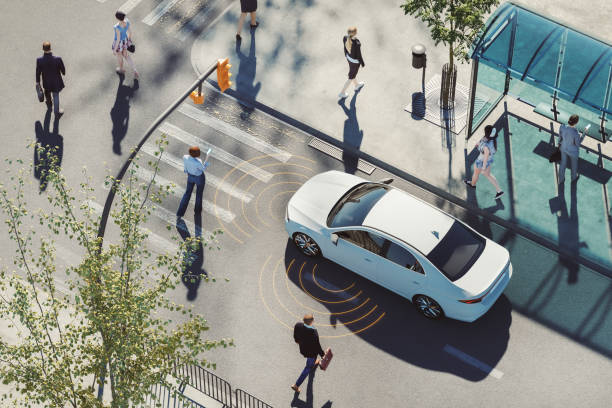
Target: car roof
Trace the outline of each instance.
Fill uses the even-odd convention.
[[[363,225],[383,231],[407,243],[426,255],[439,243],[449,230],[455,221],[452,217],[403,191],[391,188],[376,204],[370,211],[364,220]]]

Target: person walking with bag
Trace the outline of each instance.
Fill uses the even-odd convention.
[[[300,388],[299,387],[310,373],[320,364],[320,359],[316,357],[319,356],[323,357],[325,354],[320,344],[317,330],[312,325],[314,321],[314,316],[311,314],[305,314],[302,322],[295,323],[293,336],[296,343],[298,343],[300,352],[306,359],[306,365],[295,383],[291,387],[295,392],[300,393]]]
[[[187,180],[187,185],[186,190],[182,198],[176,214],[179,218],[184,216],[195,184],[196,186],[196,199],[194,212],[199,214],[202,210],[202,199],[205,182],[205,177],[204,172],[209,164],[208,159],[211,149],[208,150],[204,163],[200,158],[201,153],[199,147],[195,146],[189,147],[189,154],[183,157],[184,171],[188,175]]]
[[[65,87],[62,76],[65,75],[65,67],[61,57],[53,56],[51,50],[51,46],[50,42],[46,41],[42,43],[43,55],[36,60],[36,86],[40,88],[40,81],[42,75],[42,87],[44,91],[44,95],[48,109],[54,108],[54,113],[57,118],[61,117],[65,111],[60,108],[59,92]],[[53,101],[50,99],[52,94]]]
[[[488,124],[485,128],[485,134],[478,144],[479,155],[475,163],[473,176],[471,180],[467,179],[464,179],[464,183],[470,187],[475,189],[480,174],[483,174],[489,180],[496,190],[495,200],[499,198],[505,193],[501,189],[495,177],[491,173],[491,167],[493,163],[495,154],[497,150],[497,130],[492,126]]]
[[[134,73],[134,78],[139,79],[139,74],[131,57],[128,52],[129,51],[134,52],[135,48],[134,44],[132,42],[132,35],[131,24],[125,13],[118,11],[114,14],[118,21],[118,23],[114,25],[114,40],[112,45],[113,53],[117,58],[118,64],[116,71],[119,74],[125,74],[124,65],[124,60],[126,61]]]
[[[241,32],[247,13],[250,13],[250,27],[252,30],[258,27],[259,24],[256,20],[257,0],[240,0],[241,8],[241,13],[238,24],[236,37],[236,41],[241,41]]]
[[[579,115],[574,114],[569,117],[568,125],[562,124],[559,129],[561,160],[559,172],[559,184],[563,184],[565,180],[565,173],[567,165],[568,156],[571,162],[571,168],[572,182],[576,182],[579,179],[578,170],[579,148],[585,137],[585,133],[590,126],[589,124],[580,135],[575,126],[579,121]]]
[[[351,82],[355,87],[355,92],[358,92],[366,84],[363,81],[358,83],[356,79],[360,64],[363,68],[365,65],[361,51],[361,42],[355,37],[357,33],[357,27],[350,27],[347,31],[347,35],[343,37],[343,42],[344,54],[348,62],[349,68],[348,79],[345,83],[339,95],[338,96],[339,100],[344,99],[348,97],[347,89]]]

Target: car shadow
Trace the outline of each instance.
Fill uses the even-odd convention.
[[[329,311],[329,324],[319,317],[315,324],[324,343],[326,334],[337,330],[338,323],[374,346],[406,362],[426,369],[451,373],[470,381],[480,381],[485,379],[502,358],[508,346],[512,305],[503,294],[485,315],[473,323],[468,323],[447,319],[432,321],[421,315],[408,300],[324,258],[309,258],[301,254],[289,239],[285,251],[285,265],[289,281],[293,283],[296,289],[305,293],[316,300]],[[470,365],[445,350],[457,349],[485,364],[480,368]],[[313,311],[306,310],[301,313]]]

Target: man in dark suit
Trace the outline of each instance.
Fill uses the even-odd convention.
[[[320,361],[317,357],[317,355],[324,356],[324,352],[320,344],[317,330],[312,325],[315,317],[311,314],[306,314],[303,318],[303,322],[298,322],[294,327],[294,341],[299,344],[300,352],[306,359],[306,365],[296,382],[291,388],[298,393],[300,392],[300,386],[309,373],[319,365]]]
[[[46,103],[49,110],[54,104],[54,112],[57,119],[65,112],[60,108],[59,93],[64,87],[64,83],[62,77],[65,73],[65,68],[61,57],[57,57],[52,55],[50,42],[45,41],[42,46],[44,53],[42,57],[37,58],[36,71],[36,84],[40,86],[40,78],[42,74],[42,87],[44,91]],[[53,103],[51,100],[51,93],[53,97]]]

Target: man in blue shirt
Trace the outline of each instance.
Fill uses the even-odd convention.
[[[177,213],[177,217],[183,217],[186,211],[193,189],[194,185],[197,185],[196,194],[195,213],[201,212],[202,208],[202,201],[203,191],[205,184],[205,178],[204,171],[209,165],[208,159],[210,152],[210,148],[203,163],[200,157],[201,153],[199,147],[195,146],[189,147],[189,155],[183,156],[184,172],[188,174],[186,190],[181,200]]]
[[[568,120],[568,125],[561,125],[559,130],[561,157],[561,162],[559,172],[559,184],[564,183],[565,177],[565,173],[568,157],[570,158],[571,164],[572,182],[578,181],[578,170],[579,148],[585,136],[585,131],[580,135],[575,126],[579,120],[579,116],[573,113]]]

